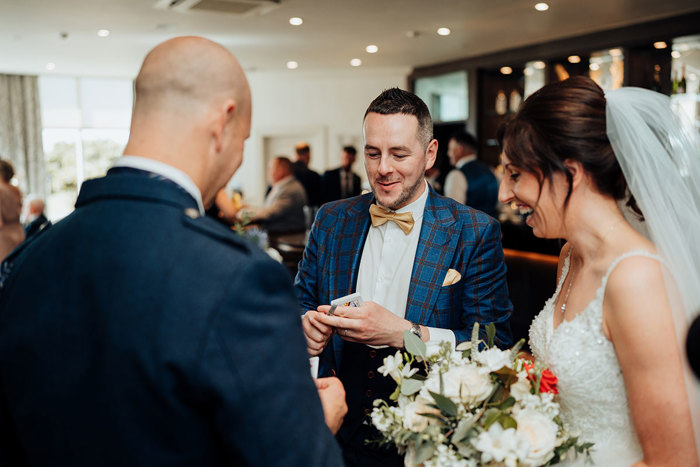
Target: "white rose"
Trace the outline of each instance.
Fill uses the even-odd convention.
[[[458,387],[453,397],[457,398],[461,397],[462,401],[471,405],[483,401],[491,393],[493,386],[488,370],[479,367],[473,364],[450,369],[443,377],[445,381],[452,380],[458,382]]]
[[[510,392],[513,397],[518,401],[519,401],[531,394],[531,384],[527,377],[527,372],[519,372],[518,375],[518,381],[511,385]]]
[[[419,396],[414,401],[410,402],[404,406],[403,419],[403,425],[405,428],[415,432],[420,432],[426,429],[431,419],[419,414],[424,413],[433,413],[438,414],[440,411],[426,404],[431,403]]]
[[[503,351],[494,347],[480,352],[476,354],[474,359],[486,367],[492,372],[497,371],[504,367],[512,368],[513,364],[512,356],[510,351]]]
[[[553,456],[557,440],[558,425],[552,419],[541,413],[531,409],[525,409],[518,412],[515,416],[518,436],[528,442],[530,446],[529,453],[521,461],[526,465],[542,465],[549,461]]]

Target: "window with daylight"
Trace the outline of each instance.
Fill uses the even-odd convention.
[[[54,221],[63,217],[72,211],[80,185],[84,180],[104,175],[114,160],[121,155],[128,139],[133,97],[132,81],[128,79],[117,79],[39,76],[39,88],[43,128],[43,147],[46,161],[48,193],[46,204],[47,216]]]

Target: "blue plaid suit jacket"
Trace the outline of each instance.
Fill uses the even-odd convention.
[[[439,195],[429,188],[410,284],[405,319],[428,326],[453,330],[458,343],[470,339],[473,325],[476,321],[483,325],[494,322],[497,329],[495,344],[502,348],[512,345],[509,321],[511,309],[506,280],[506,272],[498,222],[486,214]],[[327,304],[333,299],[355,292],[361,255],[370,225],[369,207],[375,201],[372,193],[326,204],[318,211],[295,281],[295,287],[302,310],[315,310],[318,305]],[[335,364],[341,361],[344,340],[334,335],[332,352],[327,347],[321,356],[320,375],[326,375],[339,367]],[[455,269],[462,275],[461,280],[453,285],[441,287],[448,269]]]

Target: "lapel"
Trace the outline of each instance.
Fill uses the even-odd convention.
[[[456,220],[445,199],[437,195],[430,186],[426,202],[420,234],[410,282],[405,319],[423,324],[429,323],[442,284],[456,252],[459,235],[454,235]]]
[[[374,198],[371,194],[359,198],[349,206],[336,221],[338,225],[333,230],[338,232],[333,240],[334,264],[330,268],[337,273],[331,275],[330,290],[335,292],[335,296],[328,298],[332,299],[355,292],[359,270],[360,261],[363,248],[368,234],[370,222],[369,207]]]

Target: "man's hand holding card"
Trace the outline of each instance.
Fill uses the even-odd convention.
[[[361,343],[374,346],[390,346],[399,348],[403,346],[403,332],[411,328],[411,322],[397,316],[389,310],[374,302],[363,302],[358,293],[331,301],[332,305],[323,305],[318,307],[319,314],[314,317],[317,321],[326,326],[334,329],[341,338],[347,341]],[[342,307],[336,303],[343,303]]]

